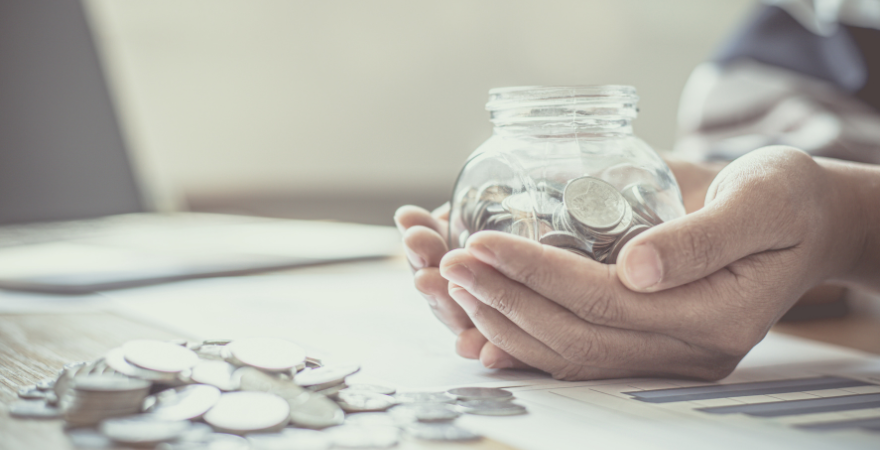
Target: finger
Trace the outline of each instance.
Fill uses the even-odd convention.
[[[414,226],[420,225],[437,231],[441,236],[445,236],[445,227],[441,227],[440,221],[423,208],[411,205],[400,206],[395,213],[394,218],[396,224],[401,233]]]
[[[581,319],[562,306],[540,295],[518,282],[511,280],[465,251],[455,251],[445,258],[440,270],[444,277],[461,286],[482,302],[498,311],[523,330],[572,363],[594,367],[622,369],[638,369],[649,367],[669,373],[678,372],[683,368],[694,371],[691,376],[706,377],[708,373],[700,373],[701,363],[711,356],[707,351],[666,335],[594,325]]]
[[[449,216],[450,212],[450,203],[446,202],[431,212],[432,216],[441,221],[448,221]]]
[[[761,162],[762,154],[735,161],[720,172],[712,186],[705,207],[696,212],[649,229],[625,245],[617,261],[617,274],[628,288],[642,292],[651,292],[675,287],[703,278],[736,261],[754,253],[790,247],[798,243],[793,234],[786,232],[787,227],[793,220],[798,208],[787,196],[784,188],[787,173],[775,173],[783,166],[773,161]],[[805,159],[815,164],[809,156],[799,151],[793,151],[783,157]],[[765,186],[766,180],[775,180],[780,186]],[[761,173],[755,173],[755,167],[761,167]]]
[[[448,294],[448,281],[441,277],[437,268],[426,268],[415,272],[414,279],[416,288],[422,293],[436,317],[454,333],[459,334],[468,329],[472,329],[474,325],[468,316],[454,300]]]
[[[474,327],[463,331],[458,335],[456,343],[456,352],[462,357],[470,359],[479,359],[482,350],[484,346],[488,341],[479,330]]]
[[[413,268],[417,270],[426,267],[437,267],[444,254],[448,251],[445,240],[435,231],[424,226],[416,225],[409,228],[404,232],[403,237],[404,248],[408,259]]]
[[[711,310],[718,307],[705,294],[710,291],[698,284],[687,289],[661,292],[648,295],[629,290],[619,279],[614,266],[602,264],[555,247],[542,245],[534,241],[500,232],[483,231],[470,237],[465,250],[486,265],[491,266],[508,278],[526,286],[542,296],[560,305],[585,321],[599,325],[666,334],[684,340],[693,330],[708,325],[702,318],[711,317]],[[441,268],[447,258],[453,258],[462,250],[452,250],[441,261]]]
[[[476,326],[491,343],[523,363],[529,366],[548,372],[556,378],[575,380],[632,376],[641,375],[633,371],[612,370],[588,367],[572,364],[536,339],[526,333],[497,311],[483,304],[466,290],[451,282],[449,290],[452,298],[456,300],[469,315]]]
[[[492,343],[487,341],[481,349],[479,356],[480,361],[486,368],[495,369],[532,369],[532,367],[518,360]]]

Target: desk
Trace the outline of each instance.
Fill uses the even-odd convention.
[[[167,329],[105,311],[61,314],[0,314],[0,404],[0,449],[68,449],[72,447],[62,432],[62,421],[43,421],[10,419],[7,405],[17,399],[16,391],[19,386],[33,383],[53,374],[65,363],[76,360],[90,360],[131,339],[142,338],[162,339],[187,338]],[[793,323],[777,325],[774,329],[779,332],[810,338],[880,354],[880,320],[864,318],[846,318],[823,321]],[[401,259],[298,269],[290,273],[349,271],[353,273],[390,270],[403,270],[405,262]],[[504,450],[512,447],[491,440],[484,440],[476,443],[451,445],[415,442],[404,442],[400,449],[465,449]]]

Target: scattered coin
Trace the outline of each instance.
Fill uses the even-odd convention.
[[[53,388],[55,383],[55,379],[51,378],[47,378],[42,380],[36,384],[36,388],[42,391],[51,391]]]
[[[30,400],[42,400],[46,398],[47,394],[45,391],[38,389],[36,386],[32,385],[18,389],[17,393],[19,398]]]
[[[453,405],[446,403],[409,403],[396,406],[388,411],[399,423],[422,422],[441,422],[456,420],[461,414]]]
[[[222,394],[213,408],[204,415],[204,420],[216,429],[235,434],[240,434],[278,429],[284,426],[289,420],[290,407],[284,399],[273,394],[258,392],[233,392]]]
[[[234,340],[226,347],[237,360],[244,364],[264,370],[275,371],[289,370],[305,362],[306,355],[304,350],[296,344],[288,340],[277,338],[247,338]]]
[[[378,393],[379,394],[392,395],[396,393],[396,389],[392,387],[370,384],[353,384],[348,386],[345,390],[348,391],[361,391]]]
[[[384,411],[396,404],[395,398],[387,395],[369,392],[349,391],[345,390],[338,393],[338,405],[346,412],[369,412]]]
[[[169,372],[176,373],[192,367],[198,362],[198,356],[191,350],[171,343],[153,340],[133,340],[125,343],[122,347],[125,359],[129,362],[141,368],[159,372]]]
[[[328,434],[313,430],[286,428],[279,433],[263,434],[251,434],[246,437],[253,450],[325,450],[331,448],[332,442]]]
[[[497,388],[473,387],[463,387],[449,390],[447,393],[456,397],[459,401],[482,400],[486,400],[501,401],[508,400],[513,398],[513,394],[509,391]]]
[[[190,379],[195,382],[214,386],[223,391],[233,391],[239,389],[240,381],[233,376],[237,368],[231,364],[225,361],[215,360],[201,360],[192,368]]]
[[[56,419],[62,416],[61,412],[58,408],[47,405],[44,401],[34,400],[29,401],[19,401],[11,405],[9,412],[11,416],[19,418],[36,419]]]
[[[345,418],[345,424],[358,425],[377,425],[396,426],[400,423],[408,423],[415,420],[408,420],[405,422],[401,422],[391,414],[383,412],[365,412],[367,413],[348,414]]]
[[[114,445],[112,440],[97,430],[89,428],[74,428],[66,431],[68,437],[75,448],[80,449],[88,449],[92,450],[112,448]]]
[[[444,392],[410,392],[406,393],[398,393],[394,396],[398,403],[453,403],[456,399],[455,397]]]
[[[127,376],[152,381],[169,381],[173,380],[177,377],[177,373],[173,372],[162,372],[142,368],[129,363],[125,358],[125,353],[123,348],[119,347],[109,351],[105,357],[106,364],[118,372]]]
[[[405,427],[405,429],[408,434],[418,439],[436,441],[446,441],[450,442],[471,441],[481,439],[480,435],[476,434],[471,431],[451,423],[415,423]]]
[[[117,442],[142,446],[153,445],[174,439],[184,433],[192,425],[187,421],[168,421],[160,420],[147,416],[137,416],[104,420],[98,427],[102,434]]]
[[[290,405],[290,422],[294,425],[305,428],[316,429],[322,429],[342,424],[345,418],[343,410],[334,402],[322,395],[311,393],[306,393],[296,398],[288,400]]]
[[[156,404],[148,411],[152,417],[161,420],[187,420],[199,418],[215,405],[221,396],[220,390],[216,387],[202,384],[196,384],[179,388],[166,390],[156,394]]]
[[[342,448],[387,448],[397,445],[400,435],[400,430],[396,427],[373,425],[375,426],[359,425],[341,425],[343,426],[333,427],[327,431],[335,446]]]
[[[508,401],[474,400],[459,403],[459,408],[464,412],[469,414],[480,415],[502,416],[523,414],[527,412],[525,407]]]
[[[334,385],[344,382],[344,379],[360,370],[360,366],[353,364],[348,365],[330,366],[326,366],[318,368],[304,370],[296,374],[294,380],[298,385],[306,387],[324,385]]]

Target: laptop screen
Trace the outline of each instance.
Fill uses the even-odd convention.
[[[126,149],[82,5],[79,1],[35,0],[0,1],[0,224],[78,219],[121,213],[142,212],[145,208]]]

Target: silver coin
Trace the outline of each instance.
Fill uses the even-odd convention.
[[[453,403],[456,399],[455,397],[443,392],[409,392],[405,393],[398,393],[394,396],[398,403]]]
[[[54,378],[47,378],[42,380],[36,384],[36,388],[42,391],[51,391],[54,386],[56,379]]]
[[[664,222],[651,206],[652,203],[657,203],[657,190],[651,186],[646,186],[639,184],[633,184],[626,187],[621,191],[623,195],[637,214],[651,225],[658,225]]]
[[[65,431],[65,433],[75,448],[80,449],[105,449],[112,448],[114,445],[111,439],[94,429],[86,428],[73,428]]]
[[[337,384],[343,382],[345,378],[359,371],[361,366],[354,364],[347,364],[349,365],[327,366],[319,368],[303,370],[295,375],[294,380],[299,386],[313,386],[327,384]]]
[[[328,386],[324,385],[311,386],[306,389],[312,392],[326,396],[332,398],[336,398],[341,391],[345,390],[348,387],[344,382],[342,383]]]
[[[252,450],[325,450],[331,447],[332,443],[329,435],[318,431],[303,429],[286,428],[277,433],[255,434],[248,435],[247,439],[251,446]]]
[[[625,198],[610,184],[602,180],[591,177],[581,177],[570,181],[564,191],[564,203],[568,211],[574,219],[586,227],[599,231],[603,231],[612,229],[619,224],[625,213],[628,205]]]
[[[458,241],[458,246],[462,248],[466,246],[466,243],[470,236],[470,232],[467,230],[463,230],[459,236]]]
[[[372,384],[353,384],[348,386],[345,390],[348,391],[355,391],[372,392],[380,394],[392,395],[396,393],[396,389],[392,387],[385,386]]]
[[[591,246],[585,241],[577,235],[564,231],[553,231],[543,235],[539,239],[540,244],[563,248],[568,248],[577,249],[583,252],[587,253],[591,252]]]
[[[124,343],[122,347],[125,358],[128,362],[145,369],[161,372],[177,373],[194,366],[198,361],[198,357],[192,350],[166,342],[151,340],[135,340]]]
[[[338,404],[345,412],[371,412],[384,411],[396,404],[395,399],[391,396],[377,393],[352,391],[342,390],[338,395]]]
[[[242,391],[250,391],[271,393],[287,400],[296,398],[306,393],[304,389],[296,384],[291,380],[278,374],[271,374],[252,367],[244,367],[237,370],[233,376]]]
[[[235,340],[226,346],[230,352],[241,363],[264,370],[275,371],[289,370],[305,362],[306,354],[302,347],[288,340],[277,338],[248,338]]]
[[[496,184],[493,182],[489,182],[479,189],[478,199],[488,201],[495,203],[499,203],[512,194],[512,188],[508,186]]]
[[[217,387],[201,384],[196,384],[179,388],[166,390],[155,395],[156,402],[149,412],[151,416],[157,419],[171,421],[196,419],[203,415],[216,404],[222,394]]]
[[[465,441],[472,441],[481,439],[481,436],[471,431],[451,423],[414,423],[405,427],[405,431],[410,435],[418,439],[434,441],[458,442]]]
[[[342,409],[334,402],[322,395],[311,393],[306,393],[294,399],[288,399],[291,408],[290,417],[290,423],[301,428],[320,429],[342,424],[344,421],[345,415]]]
[[[114,370],[124,375],[150,381],[169,381],[173,380],[177,377],[177,373],[173,372],[160,372],[139,367],[129,363],[126,359],[123,348],[119,347],[111,350],[105,355],[105,363]]]
[[[179,439],[169,443],[161,443],[155,448],[158,450],[253,450],[247,440],[240,436],[223,433],[210,433],[200,439],[195,441],[182,441]]]
[[[388,412],[401,423],[420,422],[435,422],[452,421],[459,417],[461,414],[453,405],[445,403],[410,403],[396,406]]]
[[[232,376],[237,368],[231,364],[225,361],[215,360],[202,360],[193,367],[190,375],[190,379],[195,382],[214,386],[223,391],[233,391],[239,389],[241,382]]]
[[[314,357],[311,357],[307,356],[304,362],[304,368],[318,368],[323,366],[322,360],[318,358]]]
[[[476,415],[483,415],[500,416],[526,414],[526,408],[518,404],[507,401],[475,400],[460,402],[459,409],[463,412]]]
[[[489,400],[498,401],[513,399],[513,394],[509,391],[497,388],[475,387],[462,387],[448,390],[447,393],[456,397],[459,401],[482,400]]]
[[[357,425],[343,425],[328,429],[327,432],[332,440],[336,447],[345,448],[386,448],[395,446],[399,442],[400,430],[396,427],[373,425],[375,426]]]
[[[190,426],[189,421],[164,421],[144,416],[108,419],[103,421],[99,426],[99,431],[114,441],[124,443],[138,445],[156,444],[174,439],[184,433]]]
[[[487,219],[484,226],[480,229],[483,230],[500,231],[505,232],[509,229],[514,222],[512,214],[507,213],[499,213],[501,214],[496,214]]]
[[[276,395],[262,392],[232,392],[222,394],[214,407],[205,414],[203,418],[205,422],[218,429],[235,434],[280,429],[289,421],[290,407],[287,401]]]
[[[45,391],[38,389],[35,385],[21,387],[17,392],[19,398],[29,400],[44,400],[48,394]]]
[[[365,413],[361,413],[347,414],[345,418],[345,424],[358,425],[375,425],[396,426],[401,422],[389,413],[383,412],[367,412]],[[407,422],[411,422],[415,420],[407,420]]]
[[[647,225],[634,225],[622,236],[614,244],[605,262],[608,264],[615,264],[620,253],[620,252],[627,243],[640,234],[651,227]]]
[[[147,381],[139,379],[116,375],[80,375],[73,379],[72,387],[78,391],[109,392],[126,392],[141,391],[145,392],[150,389],[151,383]]]
[[[216,338],[214,339],[207,339],[202,341],[203,346],[204,345],[226,345],[232,342],[234,340],[230,339],[220,338]]]
[[[46,402],[38,400],[31,400],[27,401],[19,401],[11,405],[9,411],[10,415],[17,418],[38,419],[54,419],[61,418],[62,414],[60,409],[46,404]]]

